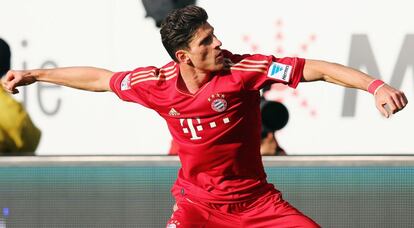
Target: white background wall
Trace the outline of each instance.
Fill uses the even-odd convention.
[[[278,55],[298,55],[302,57],[328,60],[347,65],[350,61],[351,39],[356,34],[365,35],[368,39],[382,79],[388,83],[391,79],[406,35],[414,34],[413,2],[408,0],[384,1],[365,0],[331,1],[318,0],[310,1],[299,0],[283,1],[268,0],[254,1],[241,0],[209,1],[204,0],[197,3],[208,11],[211,24],[215,27],[216,35],[223,41],[223,47],[235,53],[248,53],[255,52]],[[41,0],[2,0],[0,4],[2,11],[0,15],[0,36],[10,43],[13,54],[13,69],[38,68],[42,66],[59,66],[88,65],[107,68],[115,71],[126,70],[149,65],[160,66],[170,60],[161,44],[158,31],[152,19],[146,17],[140,0],[79,0],[63,1]],[[85,92],[67,88],[41,87],[37,84],[29,87],[15,98],[25,102],[34,121],[44,132],[37,155],[89,154],[167,154],[171,137],[163,120],[154,112],[134,104],[120,101],[114,94]],[[407,154],[414,153],[414,142],[412,135],[414,109],[410,105],[402,112],[389,119],[382,118],[376,109],[371,94],[358,91],[355,116],[342,117],[345,88],[321,82],[301,84],[294,95],[293,90],[277,87],[268,96],[273,99],[282,99],[290,112],[289,124],[277,134],[281,144],[289,154]],[[405,59],[412,59],[405,72],[398,76],[404,80],[401,87],[410,100],[413,96],[413,79],[414,49],[406,51]],[[54,115],[46,115],[42,108],[50,113],[57,111]],[[283,48],[283,53],[276,52],[276,48]]]

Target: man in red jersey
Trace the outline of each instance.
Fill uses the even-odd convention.
[[[173,60],[162,67],[142,67],[131,71],[114,73],[107,70],[88,67],[79,67],[18,71],[9,71],[2,83],[6,90],[12,93],[18,92],[17,87],[40,81],[44,81],[91,91],[113,91],[123,100],[138,103],[156,111],[164,118],[175,141],[180,146],[179,155],[182,165],[172,191],[176,201],[175,209],[166,227],[319,227],[319,225],[286,202],[272,184],[267,183],[260,154],[260,88],[272,83],[283,83],[294,88],[302,81],[313,81],[322,80],[367,91],[374,93],[375,103],[380,112],[387,117],[391,114],[401,110],[407,105],[407,99],[403,93],[359,71],[337,64],[321,61],[296,58],[280,58],[262,55],[236,55],[220,48],[222,44],[215,35],[213,27],[207,22],[207,13],[201,8],[194,5],[173,11],[167,16],[160,30],[163,44]]]

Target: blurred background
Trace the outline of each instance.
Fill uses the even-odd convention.
[[[176,157],[167,157],[172,142],[166,124],[156,113],[136,104],[122,102],[112,93],[91,93],[39,82],[24,89],[14,97],[21,102],[42,134],[40,142],[34,157],[0,157],[0,228],[6,227],[163,227],[171,212],[172,201],[168,189],[174,181],[179,163]],[[372,95],[366,92],[351,90],[321,82],[303,84],[295,90],[279,85],[272,86],[263,96],[268,100],[283,103],[289,111],[289,121],[284,128],[277,131],[277,141],[290,156],[264,158],[270,182],[275,183],[285,194],[285,198],[325,227],[412,227],[414,210],[414,141],[412,137],[414,107],[409,104],[404,111],[388,119],[383,118],[375,107]],[[362,70],[404,91],[409,101],[414,97],[414,21],[412,17],[413,1],[405,0],[385,1],[265,0],[258,1],[238,0],[215,1],[197,0],[196,4],[206,9],[217,36],[223,43],[223,47],[235,53],[258,53],[326,60],[336,62]],[[161,66],[170,60],[161,43],[158,26],[160,16],[169,10],[196,1],[84,0],[59,1],[45,0],[3,0],[0,4],[0,37],[9,43],[12,55],[11,62],[12,69],[22,69],[76,66],[95,66],[117,71],[129,70],[148,65]]]

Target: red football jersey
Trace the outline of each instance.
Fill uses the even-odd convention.
[[[260,102],[260,88],[272,83],[283,83],[295,88],[303,75],[304,59],[298,58],[277,58],[273,56],[255,55],[236,55],[224,50],[226,67],[222,71],[214,73],[209,82],[204,85],[194,94],[190,94],[179,89],[177,82],[180,75],[179,64],[171,62],[160,68],[150,66],[136,69],[132,71],[114,73],[110,83],[111,89],[123,100],[138,103],[154,110],[165,119],[173,138],[179,147],[179,157],[182,165],[172,191],[175,196],[185,195],[190,198],[194,198],[211,202],[231,202],[240,201],[268,190],[274,186],[267,183],[260,153],[260,137],[261,127]]]

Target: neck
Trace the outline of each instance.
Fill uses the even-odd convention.
[[[179,80],[180,86],[180,88],[189,93],[194,94],[205,84],[209,81],[211,76],[211,72],[201,70],[185,64],[180,64],[180,71],[182,80],[180,82]]]

